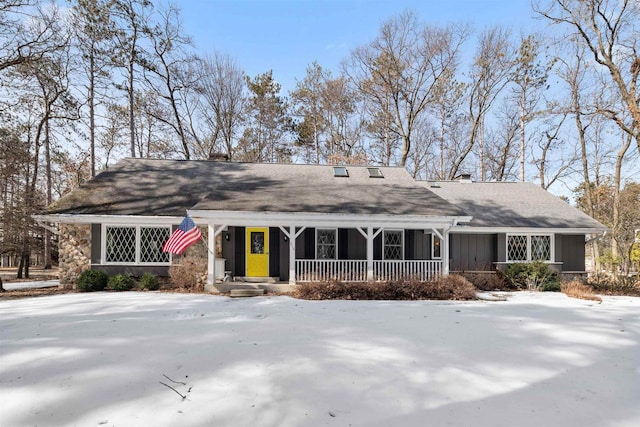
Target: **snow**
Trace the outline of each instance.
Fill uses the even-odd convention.
[[[425,425],[524,426],[639,426],[640,420],[640,298],[605,296],[600,304],[553,293],[514,293],[505,302],[379,301],[304,301],[282,296],[239,299],[206,295],[126,292],[118,293],[68,294],[0,302],[0,426],[40,425],[117,426],[147,425],[232,426],[421,426]]]
[[[55,287],[59,287],[59,280],[55,279],[50,280],[34,281],[24,281],[6,282],[2,283],[5,290],[23,290],[39,288]]]

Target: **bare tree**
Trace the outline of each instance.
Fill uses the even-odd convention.
[[[344,67],[345,72],[367,100],[372,120],[383,119],[379,127],[388,126],[390,135],[398,134],[402,141],[400,165],[405,166],[411,149],[412,139],[417,120],[423,115],[434,98],[434,90],[449,68],[457,65],[459,51],[463,42],[468,38],[469,31],[468,27],[452,25],[443,28],[422,24],[414,13],[407,12],[384,23],[377,38],[369,44],[354,50]]]
[[[1,0],[0,5],[0,72],[16,66],[32,62],[36,62],[43,58],[48,52],[54,51],[60,48],[60,40],[58,35],[59,19],[58,14],[52,14],[36,0]],[[37,26],[29,25],[29,17],[38,22]]]
[[[485,118],[498,96],[509,82],[514,60],[510,38],[510,32],[502,27],[495,26],[486,30],[480,35],[478,49],[474,59],[470,75],[468,102],[468,113],[470,124],[470,131],[467,143],[461,149],[449,172],[449,179],[453,179],[459,172],[461,166],[478,141],[482,141],[482,131]],[[484,146],[479,146],[480,180],[484,180]]]
[[[191,158],[190,140],[187,127],[184,121],[185,115],[180,100],[183,91],[194,89],[196,82],[187,79],[193,76],[187,73],[188,64],[195,61],[195,57],[187,52],[186,48],[191,45],[191,39],[183,33],[180,21],[179,10],[174,6],[170,6],[165,10],[160,12],[158,23],[152,27],[146,27],[146,31],[151,43],[151,49],[144,63],[144,76],[149,87],[167,106],[170,112],[169,116],[159,115],[154,117],[173,129],[179,140],[183,156],[187,160]]]
[[[149,19],[150,11],[152,5],[149,0],[113,0],[112,5],[113,18],[115,22],[115,40],[117,40],[115,61],[117,65],[125,69],[126,83],[117,87],[125,89],[128,99],[128,120],[130,153],[131,157],[135,157],[136,153],[135,147],[136,143],[135,126],[135,93],[136,65],[144,61],[140,45],[141,39],[146,31],[146,23]]]
[[[234,147],[239,129],[243,120],[245,78],[244,72],[233,58],[227,55],[216,52],[211,56],[206,58],[200,62],[199,92],[204,99],[204,119],[208,125],[211,134],[209,147],[205,149],[207,157],[211,158],[218,149],[217,145],[220,140],[224,151],[229,159],[233,158]]]
[[[594,62],[605,68],[611,84],[615,87],[622,104],[619,108],[604,108],[601,112],[611,118],[626,133],[634,139],[640,153],[640,90],[638,83],[640,72],[640,3],[636,0],[540,0],[533,6],[536,12],[553,23],[565,26],[584,43]],[[625,113],[631,117],[631,124],[623,118]]]

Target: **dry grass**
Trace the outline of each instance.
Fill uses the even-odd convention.
[[[573,281],[562,283],[561,286],[561,291],[565,294],[570,297],[581,299],[601,302],[602,300],[599,296],[595,295],[592,288],[588,285],[578,280],[571,280]]]
[[[72,289],[53,287],[49,287],[47,288],[21,289],[19,290],[7,290],[3,292],[0,292],[0,300],[6,300],[24,298],[53,295],[69,293],[74,292],[78,292]]]

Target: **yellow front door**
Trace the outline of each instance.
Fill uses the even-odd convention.
[[[269,273],[269,254],[268,250],[269,246],[269,228],[252,228],[246,227],[246,276],[251,277],[268,277]]]

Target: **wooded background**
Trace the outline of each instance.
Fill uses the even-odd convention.
[[[207,159],[223,156],[233,161],[403,165],[416,179],[449,180],[468,172],[478,181],[530,180],[561,192],[567,200],[612,229],[589,248],[598,270],[621,271],[638,270],[640,247],[633,244],[640,225],[640,90],[637,83],[640,72],[640,2],[633,0],[534,0],[531,10],[548,25],[546,33],[521,34],[504,25],[478,29],[455,23],[427,23],[411,10],[388,19],[369,43],[354,47],[338,70],[329,70],[314,61],[286,95],[270,70],[250,77],[232,56],[215,51],[197,52],[180,20],[180,9],[146,0],[72,0],[62,9],[55,3],[33,0],[0,0],[0,256],[15,258],[20,263],[19,276],[29,275],[28,266],[34,252],[48,268],[55,262],[55,236],[34,222],[32,215],[123,157]]]

